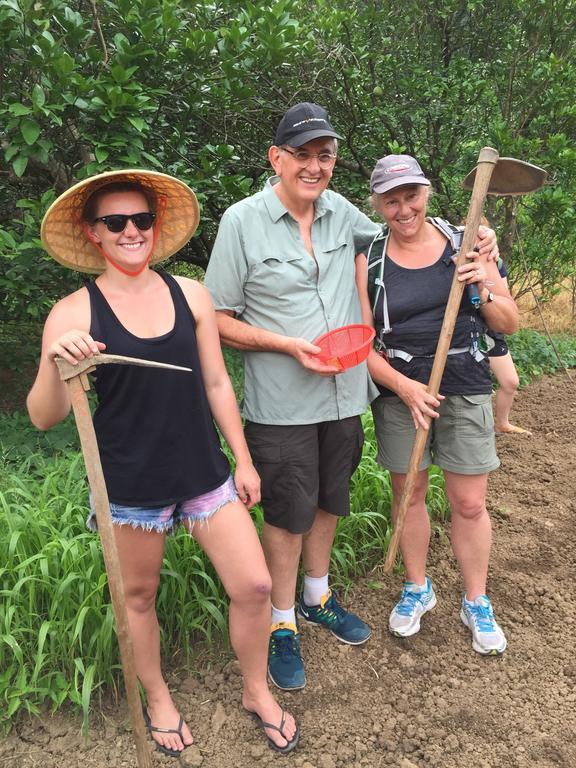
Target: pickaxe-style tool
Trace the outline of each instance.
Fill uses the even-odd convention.
[[[128,357],[99,353],[74,365],[59,357],[55,359],[61,378],[67,385],[79,435],[87,474],[94,504],[115,619],[125,685],[130,715],[136,747],[138,768],[153,768],[147,741],[127,616],[124,590],[109,503],[93,422],[86,393],[90,388],[87,374],[103,363],[126,364],[191,372],[189,368]]]
[[[547,179],[547,173],[542,169],[529,163],[511,158],[500,158],[496,149],[485,147],[480,151],[476,168],[467,176],[462,185],[467,189],[473,189],[460,251],[456,263],[456,267],[466,264],[466,254],[472,250],[477,234],[486,195],[515,196],[527,194],[541,188]],[[412,496],[429,430],[419,427],[416,434],[393,532],[385,559],[384,570],[388,574],[393,569],[405,519]],[[465,285],[457,279],[457,268],[454,275],[428,386],[428,391],[437,397]],[[432,418],[425,417],[429,427]]]

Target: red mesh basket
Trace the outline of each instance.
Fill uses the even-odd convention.
[[[367,358],[375,335],[374,329],[369,326],[361,324],[352,324],[335,329],[318,337],[313,343],[322,350],[317,356],[322,362],[332,365],[338,365],[344,370],[356,366]]]

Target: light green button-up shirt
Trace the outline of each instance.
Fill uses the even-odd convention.
[[[233,310],[239,319],[251,325],[289,336],[313,340],[323,333],[347,324],[361,322],[361,312],[356,289],[354,259],[358,246],[370,240],[381,228],[340,195],[327,189],[316,202],[312,233],[313,259],[301,240],[298,226],[272,188],[279,177],[272,177],[262,191],[231,206],[222,218],[204,281],[218,310]],[[363,413],[369,402],[378,394],[363,363],[334,377],[323,377],[306,369],[290,355],[270,352],[245,352],[245,392],[243,412],[247,420],[263,424],[286,425],[307,424],[341,419]]]

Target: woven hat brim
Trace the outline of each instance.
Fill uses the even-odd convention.
[[[155,246],[149,264],[156,264],[168,258],[178,251],[190,240],[197,228],[200,219],[198,202],[194,192],[183,182],[166,174],[144,169],[128,169],[103,173],[81,181],[67,190],[50,206],[43,219],[41,227],[41,240],[46,251],[57,261],[66,267],[82,272],[98,274],[105,270],[105,261],[102,255],[87,238],[83,228],[82,215],[86,201],[96,190],[113,182],[136,182],[152,190],[156,198],[164,197],[165,205]]]

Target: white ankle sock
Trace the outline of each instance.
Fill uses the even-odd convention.
[[[329,590],[328,581],[328,573],[325,576],[318,578],[307,576],[304,577],[303,599],[305,604],[309,606],[314,606],[319,605],[322,597],[327,594]]]
[[[425,577],[425,580],[423,584],[416,584],[418,583],[412,581],[412,582],[409,581],[404,583],[408,584],[412,585],[410,591],[417,592],[421,592],[425,591],[427,584],[427,580]]]
[[[272,604],[272,614],[271,623],[276,624],[280,622],[296,624],[295,609],[293,605],[290,609],[284,610],[278,609]]]

